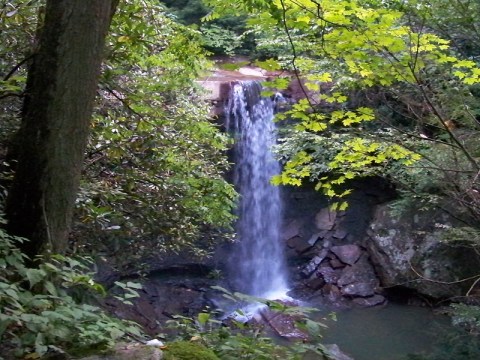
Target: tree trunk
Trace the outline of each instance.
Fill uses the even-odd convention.
[[[18,144],[16,173],[6,204],[7,229],[10,234],[24,237],[29,239],[22,250],[31,257],[41,253],[64,253],[67,247],[69,228],[79,183],[100,68],[103,57],[105,39],[113,12],[119,0],[49,0],[46,5],[44,27],[41,34],[39,50],[29,71]]]

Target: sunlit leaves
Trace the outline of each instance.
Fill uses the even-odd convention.
[[[255,65],[260,67],[261,68],[269,71],[273,71],[281,69],[281,66],[278,61],[277,61],[273,59],[268,59],[264,61],[259,61],[258,59],[255,63]]]
[[[360,123],[366,121],[371,121],[375,119],[373,109],[368,108],[364,107],[360,107],[354,111],[345,111],[339,110],[333,111],[330,115],[330,123],[332,124],[336,123],[340,123],[344,126],[349,126]]]
[[[404,175],[403,181],[407,187],[423,191],[433,186],[425,172],[414,170],[425,166],[437,168],[435,188],[449,188],[448,192],[461,208],[471,206],[465,213],[478,214],[478,202],[471,200],[466,206],[465,195],[477,180],[471,176],[478,172],[478,119],[478,91],[476,87],[480,80],[480,69],[478,65],[478,21],[472,14],[478,14],[478,1],[452,2],[441,0],[431,2],[405,1],[400,2],[323,0],[278,0],[266,3],[250,12],[256,33],[264,34],[260,42],[273,52],[280,63],[302,79],[302,91],[307,99],[301,100],[277,119],[288,119],[292,128],[285,133],[276,151],[285,165],[285,172],[275,178],[276,183],[299,184],[303,178],[316,182],[318,190],[332,198],[341,198],[349,194],[345,190],[351,180],[365,176],[383,176],[387,173]],[[437,153],[421,159],[417,152],[427,154],[426,149],[438,147],[437,141],[447,146],[442,150],[452,156],[448,163]],[[211,0],[219,13],[228,0]],[[248,8],[249,1],[240,1],[237,11]],[[425,186],[421,187],[413,179],[424,179]],[[399,182],[399,176],[390,175],[390,181]],[[343,209],[345,205],[337,202],[334,206]],[[439,180],[449,178],[448,186]],[[428,192],[431,204],[434,196]],[[281,48],[280,41],[289,46]],[[302,172],[303,166],[309,170]]]
[[[272,183],[275,185],[291,185],[300,186],[302,183],[302,179],[310,175],[309,167],[308,164],[312,161],[312,157],[308,155],[305,151],[300,151],[293,156],[285,165],[283,172],[279,175],[275,175],[272,179]]]
[[[391,144],[391,145],[367,140],[362,138],[355,138],[346,142],[343,149],[338,153],[329,165],[330,169],[350,169],[354,171],[357,169],[363,170],[368,168],[368,166],[375,166],[384,164],[387,162],[392,160],[399,161],[406,165],[410,165],[421,158],[419,154],[414,153],[396,144]]]

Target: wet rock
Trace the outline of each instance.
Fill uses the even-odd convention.
[[[330,250],[338,257],[338,259],[344,263],[349,265],[353,265],[360,257],[362,253],[362,252],[361,248],[357,245],[352,245],[354,244],[350,245],[333,246]]]
[[[323,287],[321,291],[323,294],[324,300],[327,305],[338,309],[342,309],[351,308],[351,304],[349,304],[345,297],[342,295],[341,291],[338,286],[332,284],[328,284]]]
[[[325,238],[324,239],[322,243],[322,247],[325,248],[329,249],[332,245],[331,239]]]
[[[323,260],[324,260],[328,253],[328,249],[322,249],[319,254],[314,257],[304,268],[301,272],[301,275],[306,278],[310,277],[315,271]]]
[[[303,284],[299,284],[287,293],[287,295],[295,299],[301,300],[304,301],[308,300],[318,292],[318,291],[308,287],[307,286]]]
[[[325,208],[316,214],[315,219],[315,224],[318,230],[332,230],[335,224],[336,214],[336,212],[332,211],[329,210],[329,208]]]
[[[295,237],[298,237],[300,235],[301,221],[297,219],[291,220],[293,221],[288,222],[288,224],[283,227],[281,234],[282,239],[285,241]]]
[[[287,245],[291,248],[295,250],[298,254],[301,254],[313,247],[306,241],[302,237],[296,236],[292,238],[291,238],[287,241]]]
[[[342,296],[340,289],[335,285],[331,284],[328,284],[324,286],[323,291],[326,296],[332,301],[334,301],[340,299]]]
[[[346,238],[348,234],[348,231],[344,229],[340,228],[339,228],[335,230],[332,236],[337,239],[342,240]]]
[[[322,275],[322,277],[326,283],[331,284],[336,284],[338,281],[342,273],[342,270],[337,270],[333,269],[329,266],[323,266],[318,268],[318,273]]]
[[[326,283],[323,277],[315,277],[307,282],[306,285],[308,287],[314,290],[317,290],[323,287]]]
[[[345,264],[336,258],[332,258],[334,259],[330,259],[329,264],[330,262],[330,266],[334,269],[338,269],[346,267],[345,266]]]
[[[352,300],[354,303],[363,307],[370,307],[380,305],[385,303],[386,301],[385,297],[381,295],[377,294],[374,295],[370,297],[368,297],[360,298],[362,297],[356,298]]]
[[[399,218],[392,215],[388,204],[377,207],[368,231],[369,235],[365,240],[365,245],[381,281],[382,286],[394,286],[400,283],[404,287],[434,298],[447,298],[465,294],[473,283],[467,282],[457,282],[458,279],[464,279],[476,275],[480,266],[480,258],[472,255],[471,249],[465,248],[448,246],[440,241],[443,229],[434,224],[443,224],[447,226],[455,224],[455,219],[448,217],[445,213],[412,211],[406,212]],[[434,281],[423,280],[419,275]]]
[[[375,293],[375,287],[370,283],[354,283],[343,287],[341,290],[342,295],[356,296],[363,297],[373,296]]]
[[[296,325],[296,323],[300,318],[285,313],[275,312],[267,309],[261,312],[261,316],[265,321],[279,336],[290,339],[300,339],[305,340],[309,337],[305,332],[301,331]]]
[[[341,287],[351,284],[356,283],[370,283],[374,287],[378,286],[378,282],[376,274],[372,266],[368,261],[367,256],[362,256],[355,264],[347,266],[342,270],[342,273],[337,283]]]
[[[317,242],[320,238],[321,240],[322,233],[316,233],[314,234],[309,238],[308,243],[309,244],[312,246],[314,246]]]
[[[155,276],[142,281],[143,289],[138,291],[139,297],[131,300],[133,306],[124,303],[113,297],[109,297],[101,301],[104,309],[121,318],[135,321],[141,325],[148,334],[153,335],[163,331],[161,324],[167,320],[171,319],[171,315],[193,316],[207,306],[211,306],[212,302],[206,297],[206,291],[219,280],[195,278],[195,274],[191,274],[190,277],[183,275],[171,275],[162,274],[163,276]]]
[[[326,344],[328,345],[324,345],[324,346],[328,352],[329,358],[329,360],[354,360],[353,358],[349,356],[345,353],[335,344]]]

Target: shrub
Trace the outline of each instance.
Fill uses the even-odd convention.
[[[207,348],[201,344],[192,342],[184,341],[177,341],[169,344],[165,352],[165,360],[220,360],[213,351]]]
[[[93,281],[87,265],[83,261],[58,255],[52,255],[48,261],[44,259],[37,268],[28,267],[25,262],[27,258],[15,245],[26,240],[10,236],[0,229],[0,310],[0,354],[7,355],[24,356],[28,353],[30,358],[40,357],[50,350],[74,353],[82,352],[88,349],[106,349],[114,345],[115,340],[128,335],[142,336],[139,327],[134,323],[112,318],[95,306],[79,302],[85,300],[87,294],[97,295],[105,292],[102,286]]]

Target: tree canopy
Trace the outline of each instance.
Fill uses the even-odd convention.
[[[478,136],[479,125],[478,84],[480,80],[480,70],[474,44],[478,41],[478,20],[470,16],[479,8],[477,2],[455,1],[447,7],[454,15],[453,25],[455,30],[449,33],[449,39],[443,38],[447,16],[442,17],[444,1],[413,2],[279,0],[271,2],[255,1],[241,1],[232,6],[221,0],[207,1],[214,8],[207,18],[233,14],[250,13],[248,23],[253,31],[261,34],[259,45],[272,48],[273,58],[256,64],[271,69],[288,68],[299,78],[305,98],[292,106],[291,110],[277,118],[293,118],[295,122],[279,147],[279,154],[286,162],[284,172],[272,180],[277,184],[299,185],[305,177],[314,180],[318,189],[337,201],[332,206],[344,209],[348,204],[338,201],[351,192],[343,185],[351,178],[376,175],[387,176],[403,190],[420,197],[425,201],[439,205],[440,198],[421,185],[427,183],[457,203],[470,223],[479,221],[478,193],[479,149],[474,139]],[[277,88],[286,87],[288,83],[280,79],[269,84]]]

